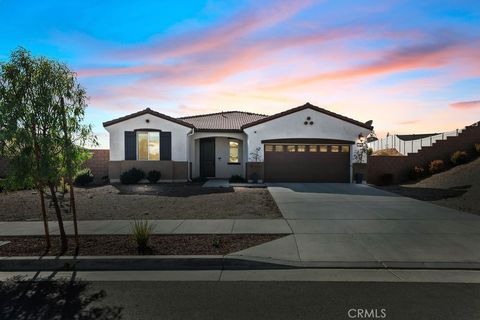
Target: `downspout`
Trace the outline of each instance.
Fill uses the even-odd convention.
[[[190,176],[191,178],[191,170],[190,153],[190,141],[189,137],[193,136],[193,135],[195,132],[193,127],[189,133],[187,133],[187,181],[191,181]],[[194,144],[193,145],[194,147]]]

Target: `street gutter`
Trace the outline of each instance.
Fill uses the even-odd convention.
[[[284,269],[391,269],[454,270],[480,270],[480,263],[472,262],[390,262],[368,261],[351,262],[333,261],[293,261],[266,259],[253,257],[213,255],[191,256],[165,256],[154,255],[150,256],[44,256],[22,257],[0,257],[0,271],[108,271],[147,270],[261,270]]]

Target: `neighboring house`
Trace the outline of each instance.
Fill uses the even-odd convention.
[[[202,177],[211,178],[229,178],[233,175],[238,175],[248,178],[268,181],[337,182],[352,182],[352,166],[354,149],[360,136],[366,137],[373,129],[370,121],[365,123],[354,120],[307,103],[302,106],[269,116],[245,112],[233,111],[178,118],[173,118],[158,112],[148,109],[113,120],[105,122],[104,126],[110,135],[110,152],[109,175],[111,181],[118,181],[120,174],[134,166],[146,172],[155,169],[161,172],[163,181],[185,181],[192,178]]]

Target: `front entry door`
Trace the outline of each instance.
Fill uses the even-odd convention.
[[[215,177],[215,138],[205,138],[200,140],[200,177]]]

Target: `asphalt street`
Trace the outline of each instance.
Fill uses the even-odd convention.
[[[0,319],[182,319],[330,319],[437,319],[480,319],[480,284],[440,283],[337,282],[187,282],[166,281],[150,282],[145,281],[83,282],[40,281],[36,282],[0,282]]]

